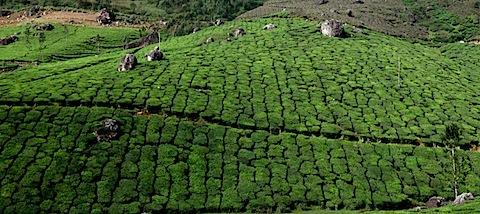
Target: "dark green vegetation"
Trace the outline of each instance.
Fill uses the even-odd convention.
[[[285,9],[290,12],[290,17],[307,17],[311,19],[323,21],[323,20],[332,18],[340,20],[356,26],[363,26],[376,31],[392,35],[410,38],[418,38],[441,42],[449,42],[463,40],[467,40],[480,33],[479,21],[480,5],[480,1],[466,1],[444,0],[433,1],[429,0],[398,0],[364,1],[364,4],[352,4],[353,0],[341,0],[329,1],[325,4],[318,4],[319,0],[307,0],[303,1],[289,0],[271,0],[264,3],[264,5],[248,12],[240,16],[239,18],[263,17],[269,14],[279,12]],[[416,20],[417,21],[413,23],[407,18],[409,13],[413,13]],[[353,17],[346,16],[345,10],[350,9],[353,11]]]
[[[447,149],[433,147],[441,144],[446,122],[457,123],[463,131],[460,141],[464,148],[478,144],[479,113],[477,92],[479,79],[475,64],[479,59],[476,48],[468,44],[453,44],[437,49],[367,30],[365,34],[354,33],[348,26],[347,31],[355,37],[341,40],[322,36],[313,22],[296,19],[279,19],[271,18],[227,23],[223,26],[208,28],[188,36],[170,38],[161,44],[166,60],[147,62],[143,55],[155,46],[125,51],[119,49],[125,36],[136,34],[134,30],[117,30],[106,28],[77,28],[69,30],[68,44],[61,33],[62,29],[46,33],[45,57],[52,62],[23,67],[0,76],[0,173],[0,209],[4,213],[57,212],[80,213],[139,213],[143,211],[173,212],[186,211],[208,212],[259,211],[287,211],[314,206],[331,209],[406,209],[435,195],[453,199],[452,159]],[[455,152],[459,191],[480,195],[479,153],[460,150]],[[25,36],[21,36],[18,42],[0,48],[0,60],[37,60],[41,54],[32,39],[32,52],[26,54]],[[120,134],[115,141],[96,143],[93,133],[103,119],[113,118],[120,122]],[[122,73],[116,70],[121,56],[134,51],[140,64],[133,70]],[[219,43],[239,25],[248,33],[225,44]],[[94,42],[85,44],[97,35],[104,37],[99,57]],[[397,58],[401,57],[401,86],[397,86]],[[14,27],[0,32],[3,36],[22,31],[24,27]],[[279,27],[269,31],[260,30],[268,22]],[[150,116],[136,116],[139,110],[151,112]],[[203,44],[208,37],[215,37],[216,43]],[[389,143],[425,144],[421,147]],[[471,56],[466,60],[457,58],[462,55]]]
[[[403,145],[365,144],[287,133],[277,135],[259,130],[240,129],[154,114],[149,116],[136,116],[135,112],[103,107],[13,107],[1,106],[0,111],[0,145],[1,149],[0,176],[1,183],[0,208],[5,213],[85,213],[107,211],[114,213],[139,213],[143,211],[166,211],[265,211],[269,210],[288,211],[313,205],[332,209],[393,208],[407,208],[417,201],[424,201],[432,195],[439,195],[451,199],[450,172],[450,157],[443,149]],[[460,172],[459,189],[480,193],[479,181],[480,171],[474,166],[480,159],[478,153],[459,151],[457,157]],[[120,123],[120,134],[116,141],[96,143],[92,134],[101,119],[114,118]]]
[[[94,27],[84,27],[67,25],[67,32],[62,25],[54,24],[55,28],[51,31],[47,31],[43,32],[45,36],[44,48],[44,59],[42,60],[40,48],[41,48],[40,42],[38,37],[33,35],[38,32],[30,29],[30,33],[25,33],[31,25],[27,25],[20,27],[4,27],[0,32],[0,38],[16,33],[19,37],[18,41],[10,45],[0,47],[0,59],[8,61],[22,61],[26,62],[41,61],[62,61],[89,56],[94,56],[97,52],[97,44],[94,40],[96,35],[100,35],[100,39],[99,46],[101,53],[108,53],[117,52],[123,49],[123,45],[127,42],[139,38],[139,31],[127,28],[119,28],[105,29]],[[85,62],[91,63],[91,59]]]

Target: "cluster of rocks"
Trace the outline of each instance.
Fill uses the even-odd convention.
[[[446,199],[442,197],[435,196],[430,198],[429,199],[425,204],[426,207],[429,208],[435,208],[443,206],[450,204],[449,203]],[[472,193],[468,192],[467,193],[463,193],[457,196],[453,202],[452,204],[455,205],[460,205],[465,203],[466,201],[471,200],[475,200],[475,198]]]
[[[114,139],[118,134],[118,127],[119,127],[116,120],[110,119],[106,119],[108,120],[103,120],[100,122],[102,126],[103,127],[100,127],[94,132],[93,133],[96,138],[97,142],[108,142]]]
[[[41,31],[49,31],[54,29],[54,26],[48,23],[43,23],[45,24],[35,25],[32,27],[34,30]]]
[[[2,39],[0,39],[0,46],[7,45],[17,41],[18,40],[18,36],[14,34],[15,35],[12,35]]]
[[[138,41],[131,42],[125,45],[124,45],[123,49],[125,50],[133,48],[142,47],[150,45],[159,42],[159,37],[157,32],[153,31],[146,36]]]
[[[112,11],[107,10],[106,8],[102,8],[96,17],[96,21],[101,25],[108,25],[112,24],[112,22],[116,20],[115,15]]]
[[[126,54],[126,55],[122,57],[118,71],[127,71],[132,69],[138,64],[138,60],[134,54]],[[164,57],[163,53],[160,51],[160,47],[156,46],[155,48],[148,53],[143,56],[148,60],[146,61],[158,61],[163,59]]]

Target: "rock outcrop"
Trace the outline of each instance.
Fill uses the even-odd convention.
[[[344,30],[342,25],[339,21],[335,20],[331,19],[333,20],[327,20],[321,24],[321,31],[323,35],[331,37],[343,37],[344,35]]]
[[[209,43],[214,42],[214,38],[210,37],[206,40],[206,43]]]
[[[36,17],[40,15],[40,7],[38,6],[33,6],[29,8],[24,12],[23,16],[24,15],[26,17]]]
[[[115,21],[115,15],[114,13],[110,11],[105,8],[104,8],[100,10],[100,11],[96,17],[96,21],[101,25],[108,25]]]
[[[100,127],[94,132],[93,133],[97,140],[97,142],[107,142],[112,140],[118,135],[117,130],[118,132],[118,125],[116,120],[110,119],[106,119],[108,120],[103,120],[101,121],[102,127]]]
[[[350,17],[353,17],[353,11],[351,9],[347,9],[345,12],[346,15]]]
[[[54,26],[48,23],[43,23],[45,24],[35,25],[32,27],[34,30],[41,31],[49,31],[54,29]]]
[[[264,26],[263,29],[264,30],[270,30],[275,28],[277,27],[273,24],[268,24]]]
[[[133,48],[147,46],[156,43],[160,42],[159,41],[158,33],[153,31],[146,36],[138,41],[131,42],[125,45],[124,45],[123,49],[125,50]]]
[[[156,46],[155,48],[145,55],[145,56],[147,59],[147,61],[158,61],[163,59],[163,54],[160,50],[159,46]]]
[[[137,64],[137,58],[132,54],[126,54],[126,55],[122,57],[118,71],[125,71],[133,69]]]
[[[218,26],[225,24],[224,23],[221,19],[217,19],[215,22],[215,25]]]
[[[246,34],[245,30],[243,28],[239,27],[239,29],[238,27],[234,34],[235,37],[242,36]]]
[[[472,193],[468,192],[467,193],[463,193],[457,196],[453,203],[454,205],[458,205],[463,204],[466,202],[464,201],[471,200],[475,200],[475,198]]]
[[[446,199],[442,197],[431,197],[426,203],[425,205],[429,208],[435,208],[447,205],[448,204]]]
[[[328,3],[328,1],[326,0],[317,0],[316,3],[318,5],[322,5]]]
[[[19,38],[15,35],[12,35],[5,38],[1,39],[0,40],[0,46],[7,45],[17,41],[18,39]]]

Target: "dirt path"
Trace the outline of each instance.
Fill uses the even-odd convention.
[[[23,12],[19,12],[11,14],[10,16],[0,17],[0,28],[6,26],[14,26],[25,23],[42,23],[46,22],[53,23],[68,24],[86,26],[100,26],[96,21],[96,13],[88,13],[65,11],[55,11],[45,10],[47,11],[42,11],[40,17],[27,17],[23,16]],[[132,25],[124,25],[119,22],[115,22],[111,27],[119,27],[140,28],[146,24]]]

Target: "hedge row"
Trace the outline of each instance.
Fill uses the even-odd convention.
[[[459,122],[465,132],[465,143],[479,143],[480,119],[475,86],[478,80],[476,71],[442,55],[434,50],[380,34],[359,35],[356,39],[339,40],[325,37],[315,31],[319,29],[312,23],[297,19],[267,19],[259,21],[245,21],[231,23],[246,28],[247,34],[226,44],[214,43],[196,46],[210,36],[225,37],[225,32],[234,31],[228,25],[202,30],[197,33],[162,43],[162,50],[168,59],[158,62],[147,62],[143,57],[139,57],[140,66],[129,72],[116,72],[120,56],[109,55],[102,60],[89,58],[81,62],[77,60],[68,61],[61,65],[37,67],[21,72],[11,73],[0,81],[0,103],[11,105],[25,104],[32,105],[57,103],[66,106],[78,105],[132,108],[147,108],[152,111],[196,118],[201,117],[226,126],[269,131],[286,131],[299,134],[321,134],[334,137],[344,135],[380,139],[384,142],[403,142],[416,143],[420,141],[428,145],[441,142],[445,122]],[[397,85],[397,56],[401,57],[402,72],[401,89]],[[261,31],[262,26],[268,22],[276,24],[279,28],[269,31]],[[141,56],[152,48],[147,46],[136,54]]]
[[[245,130],[153,114],[149,116],[137,116],[134,112],[104,107],[14,107],[0,106],[0,171],[6,173],[0,173],[0,213],[100,213],[108,211],[114,213],[166,212],[267,211],[288,211],[296,208],[316,205],[325,208],[405,208],[416,201],[426,201],[430,196],[437,195],[448,198],[452,197],[452,187],[451,160],[447,151],[439,148],[415,147],[406,145],[366,144],[286,133],[277,135],[264,131]],[[469,191],[476,195],[480,194],[479,180],[480,169],[476,164],[480,159],[479,153],[458,151],[459,191]],[[113,118],[120,122],[120,134],[116,141],[96,143],[92,133],[99,124],[99,120]]]

